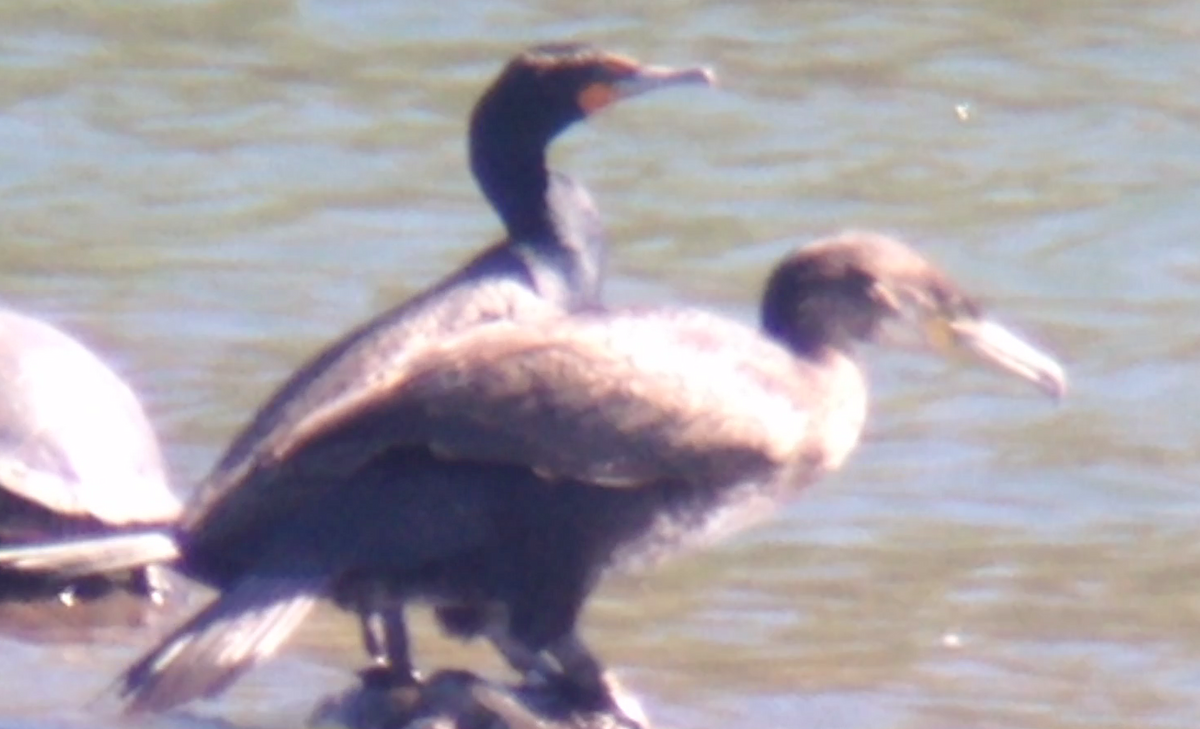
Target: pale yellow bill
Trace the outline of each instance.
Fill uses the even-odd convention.
[[[1063,368],[1054,358],[1025,341],[1003,326],[985,319],[946,322],[941,336],[951,338],[953,343],[966,350],[985,362],[999,369],[1029,381],[1055,400],[1061,399],[1067,391],[1067,379]]]

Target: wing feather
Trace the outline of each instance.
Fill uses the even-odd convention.
[[[231,535],[263,520],[281,519],[280,509],[305,509],[309,502],[337,489],[385,453],[414,448],[446,459],[525,466],[549,481],[571,480],[624,489],[663,479],[680,480],[748,475],[790,459],[806,438],[809,419],[803,392],[804,379],[793,357],[749,328],[699,312],[663,312],[622,315],[548,318],[534,325],[498,321],[430,344],[391,370],[389,383],[355,406],[327,416],[318,435],[292,442],[203,515],[204,523],[223,535]],[[268,495],[286,484],[288,499]],[[401,473],[394,488],[404,487]]]

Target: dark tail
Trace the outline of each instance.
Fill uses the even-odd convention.
[[[170,535],[160,531],[115,534],[36,545],[28,545],[0,548],[0,568],[31,573],[54,575],[71,578],[128,570],[153,564],[174,561],[179,555],[178,547]]]
[[[249,577],[236,585],[174,632],[127,670],[118,681],[120,695],[128,700],[127,713],[164,711],[190,700],[218,695],[245,672],[274,654],[314,607],[322,591],[323,581],[318,579]]]

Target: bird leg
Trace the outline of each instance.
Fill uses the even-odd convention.
[[[575,703],[586,709],[612,713],[622,726],[642,729],[649,726],[646,716],[636,699],[623,693],[615,678],[605,671],[601,663],[573,631],[554,642],[547,648],[547,652],[555,658],[562,670],[560,680],[564,685],[564,693]]]
[[[425,687],[412,665],[408,650],[408,637],[402,604],[385,605],[379,599],[371,603],[361,601],[359,613],[364,643],[373,665],[360,672],[361,689],[357,695],[365,708],[372,717],[375,711],[381,711],[398,725],[407,725],[417,714],[424,700]]]
[[[486,631],[488,638],[514,669],[523,675],[528,683],[547,686],[554,689],[571,705],[585,711],[608,712],[624,729],[646,729],[649,725],[642,708],[634,698],[623,693],[616,681],[575,634],[571,633],[555,641],[543,652],[534,651],[513,637],[498,623],[492,623]]]
[[[603,669],[600,663],[591,652],[573,632],[552,643],[546,650],[558,662],[564,675],[569,676],[580,688],[595,688],[606,692],[607,688],[603,682]]]
[[[364,645],[373,665],[363,675],[363,682],[373,684],[381,683],[391,686],[419,683],[419,677],[411,662],[407,629],[404,617],[403,607],[397,605],[383,606],[376,600],[364,601],[359,611]]]
[[[490,623],[485,632],[488,638],[513,669],[529,680],[537,682],[551,682],[560,671],[541,653],[531,649],[511,636],[505,627],[497,623]]]

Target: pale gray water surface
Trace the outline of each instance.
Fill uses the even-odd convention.
[[[566,0],[408,3],[391,0],[34,0],[0,6],[0,292],[11,304],[70,328],[102,351],[144,392],[182,484],[201,475],[256,402],[319,345],[450,270],[499,231],[464,167],[464,120],[477,92],[510,54],[533,41],[586,38],[658,62],[711,62],[723,76],[723,90],[681,89],[625,105],[572,132],[554,150],[557,164],[589,183],[608,218],[614,243],[613,302],[703,302],[749,320],[765,270],[790,245],[846,226],[877,227],[904,235],[985,297],[998,314],[1061,354],[1073,378],[1071,398],[1058,409],[995,375],[876,352],[874,412],[867,439],[849,464],[764,528],[649,576],[608,585],[589,612],[588,633],[662,726],[686,728],[959,729],[1193,728],[1200,713],[1200,391],[1196,378],[1200,347],[1200,6],[1190,0],[1026,2],[612,2],[595,15]],[[107,704],[83,708],[152,637],[153,629],[86,643],[0,643],[0,714],[10,726],[117,725]],[[297,725],[320,696],[342,688],[362,659],[352,624],[331,610],[277,660],[201,711],[245,725]],[[465,658],[426,629],[420,658],[431,665]]]

